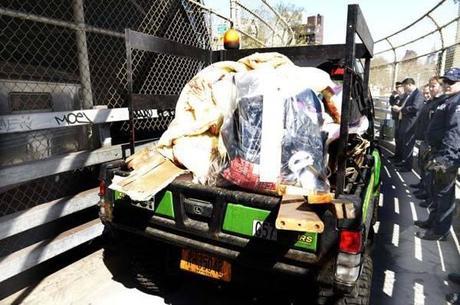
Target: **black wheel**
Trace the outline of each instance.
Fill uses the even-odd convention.
[[[373,200],[373,214],[371,222],[371,225],[374,225],[376,222],[378,218],[378,211],[379,207],[380,197],[378,194]]]
[[[373,269],[373,265],[372,258],[366,253],[364,257],[361,274],[352,292],[341,296],[335,301],[334,305],[370,305],[370,298],[372,279]]]
[[[104,224],[104,228],[102,234],[102,240],[104,252],[105,257],[106,256],[115,255],[120,253],[120,249],[123,249],[120,245],[122,241],[120,234],[116,229],[109,224]]]
[[[171,248],[164,244],[156,243],[148,239],[149,247],[143,249],[142,245],[145,245],[145,241],[130,251],[131,255],[129,259],[130,263],[130,269],[132,277],[138,289],[146,293],[164,296],[178,288],[181,284],[181,278],[178,270],[179,263],[176,249]]]
[[[155,264],[151,264],[143,258],[136,257],[131,260],[131,266],[130,270],[134,281],[138,289],[142,291],[150,294],[154,294],[158,295],[161,291],[161,281],[164,275],[161,267]]]

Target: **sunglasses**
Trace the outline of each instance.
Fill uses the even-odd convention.
[[[443,79],[442,82],[444,84],[449,85],[453,85],[457,82],[455,81],[453,81],[449,79]]]

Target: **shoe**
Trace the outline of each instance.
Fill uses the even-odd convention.
[[[420,231],[416,232],[416,236],[421,239],[427,240],[440,241],[445,241],[449,235],[449,232],[447,232],[443,234],[437,234],[430,230],[428,230],[423,233]]]
[[[431,227],[431,225],[429,221],[428,221],[416,220],[418,221],[414,221],[414,225],[415,225],[423,229],[427,229]]]
[[[460,273],[451,273],[449,274],[448,275],[448,279],[453,282],[456,283],[460,284]]]
[[[452,305],[460,305],[460,293],[451,293],[446,295],[446,300]]]
[[[425,200],[423,201],[419,204],[420,207],[425,208],[429,207],[432,203],[431,201]]]
[[[428,194],[424,193],[420,193],[418,194],[414,194],[414,195],[417,199],[424,200],[428,199],[429,198]]]

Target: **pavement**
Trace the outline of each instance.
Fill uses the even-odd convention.
[[[374,270],[371,301],[372,305],[393,305],[400,304],[433,305],[448,304],[444,298],[447,293],[460,291],[460,286],[447,280],[447,273],[452,272],[460,272],[460,249],[458,237],[453,228],[447,241],[426,241],[415,237],[415,232],[421,229],[413,225],[414,220],[420,219],[425,220],[428,216],[428,210],[419,206],[420,200],[415,198],[409,185],[419,181],[419,177],[416,171],[401,173],[395,170],[388,157],[392,155],[390,151],[384,148],[383,152],[382,185],[378,221],[374,228],[377,233],[374,254]],[[460,217],[457,216],[455,222],[457,229]]]

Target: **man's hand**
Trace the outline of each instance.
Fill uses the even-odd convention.
[[[436,160],[429,160],[425,168],[427,170],[432,171],[436,173],[446,173],[447,169],[447,166],[441,163],[436,162]]]
[[[402,107],[398,106],[395,105],[390,108],[395,112],[400,112],[401,110],[401,108]]]

